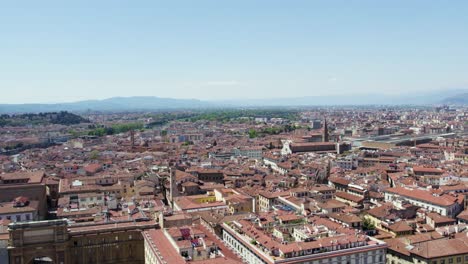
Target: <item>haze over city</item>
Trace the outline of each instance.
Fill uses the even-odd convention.
[[[468,15],[468,3],[459,1],[449,4],[439,1],[296,1],[289,2],[277,1],[140,1],[136,4],[130,1],[100,1],[32,1],[3,3],[0,12],[0,58],[0,90],[9,92],[0,97],[0,103],[53,103],[126,96],[153,96],[173,98],[191,98],[207,100],[248,99],[377,93],[392,95],[403,93],[467,89],[468,55]]]
[[[407,1],[216,0],[154,1],[83,0],[79,1],[12,1],[0,4],[0,264],[456,264],[468,263],[468,1]]]

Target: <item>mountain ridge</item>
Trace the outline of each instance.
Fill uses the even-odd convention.
[[[362,94],[294,97],[262,99],[245,99],[219,100],[179,99],[150,96],[119,97],[115,97],[99,100],[86,100],[66,103],[44,104],[0,104],[0,113],[30,113],[63,111],[82,112],[89,111],[112,112],[139,111],[173,110],[178,109],[203,109],[229,107],[279,107],[284,106],[288,107],[295,106],[370,105],[432,105],[443,104],[468,105],[468,90],[454,90],[398,95]]]
[[[468,105],[468,92],[454,96],[449,97],[442,100],[442,101],[444,104],[461,105]]]

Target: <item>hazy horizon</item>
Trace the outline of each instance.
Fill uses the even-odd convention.
[[[112,96],[100,98],[87,98],[79,100],[61,101],[28,102],[17,103],[3,102],[0,101],[0,104],[5,105],[37,104],[41,104],[45,105],[50,104],[62,104],[77,103],[87,101],[101,101],[113,99],[118,98],[135,98],[139,97],[144,98],[149,98],[153,97],[163,99],[190,100],[194,100],[211,103],[235,102],[262,101],[287,99],[298,99],[302,98],[327,97],[333,98],[337,97],[358,96],[389,96],[389,97],[410,95],[415,94],[421,93],[421,94],[425,93],[430,95],[445,92],[442,88],[438,90],[430,91],[411,91],[403,93],[397,94],[389,94],[376,92],[351,94],[352,93],[332,94],[303,96],[271,97],[260,97],[256,98],[252,97],[237,97],[214,99],[192,98],[163,97],[155,95],[145,95],[123,96]],[[468,89],[456,88],[452,89],[448,89],[452,94],[456,94],[467,93]],[[450,98],[450,94],[446,96]]]
[[[468,88],[468,26],[468,2],[447,3],[422,1],[394,1],[388,2],[362,1],[358,3],[321,1],[187,1],[123,3],[107,0],[95,2],[86,0],[77,2],[33,1],[4,3],[0,11],[1,33],[0,54],[2,61],[0,68],[0,104],[58,103],[117,97],[152,96],[167,98],[208,100],[269,99],[346,94],[386,94],[391,95]]]

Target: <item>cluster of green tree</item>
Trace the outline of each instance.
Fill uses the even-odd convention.
[[[188,119],[196,115],[196,113],[188,112],[162,112],[160,113],[152,114],[146,117],[150,117],[154,120],[146,125],[147,128],[149,128],[157,126],[162,126],[170,122],[170,121],[179,120],[183,120],[188,121]]]
[[[254,138],[258,137],[258,133],[257,130],[254,129],[250,129],[248,132],[249,138]]]
[[[193,145],[195,143],[192,141],[187,141],[185,142],[181,145],[186,146]]]
[[[71,136],[72,137],[74,138],[86,135],[88,134],[88,131],[83,131],[69,130],[68,132]]]
[[[364,218],[363,221],[362,228],[364,231],[375,230],[375,226],[368,218]]]
[[[124,124],[115,124],[111,126],[103,126],[95,127],[91,126],[93,129],[88,132],[88,135],[98,136],[111,135],[128,132],[128,131],[133,130],[139,130],[143,129],[143,124],[139,123],[128,123]]]
[[[64,111],[59,112],[55,112],[41,113],[35,114],[31,113],[14,115],[10,115],[6,114],[0,115],[0,126],[15,126],[38,125],[58,124],[65,125],[71,125],[90,122],[88,120],[78,115]]]
[[[4,149],[8,151],[8,150],[12,150],[21,148],[25,145],[22,143],[16,143],[18,144],[6,146]]]
[[[84,123],[89,123],[89,120],[86,119],[78,115],[64,111],[62,111],[55,114],[50,114],[50,119],[53,124],[57,124],[68,125]]]
[[[184,121],[188,122],[203,121],[211,121],[226,122],[234,120],[241,123],[253,121],[252,120],[257,117],[266,118],[281,118],[289,120],[297,120],[299,117],[299,112],[295,110],[281,109],[244,109],[240,110],[236,109],[213,109],[209,110],[190,111],[176,112],[161,112],[147,115],[146,118],[151,118],[154,120],[145,126],[149,128],[157,126],[162,126],[172,121]]]
[[[297,120],[299,116],[299,112],[295,110],[279,109],[240,109],[242,110],[234,109],[223,109],[221,110],[212,110],[201,112],[195,115],[187,120],[194,122],[194,121],[203,120],[225,122],[230,121],[234,119],[238,119],[240,121],[249,121],[255,118],[282,118],[288,120]]]
[[[249,138],[264,137],[267,135],[276,135],[285,132],[290,132],[301,128],[300,126],[290,125],[291,124],[287,124],[283,126],[278,126],[263,128],[260,130],[250,129],[248,132]]]

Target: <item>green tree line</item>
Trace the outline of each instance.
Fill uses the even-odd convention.
[[[125,124],[115,124],[111,126],[107,126],[97,127],[88,132],[88,135],[97,136],[111,135],[128,132],[128,131],[133,130],[140,130],[144,128],[143,124],[139,123],[129,123]]]

